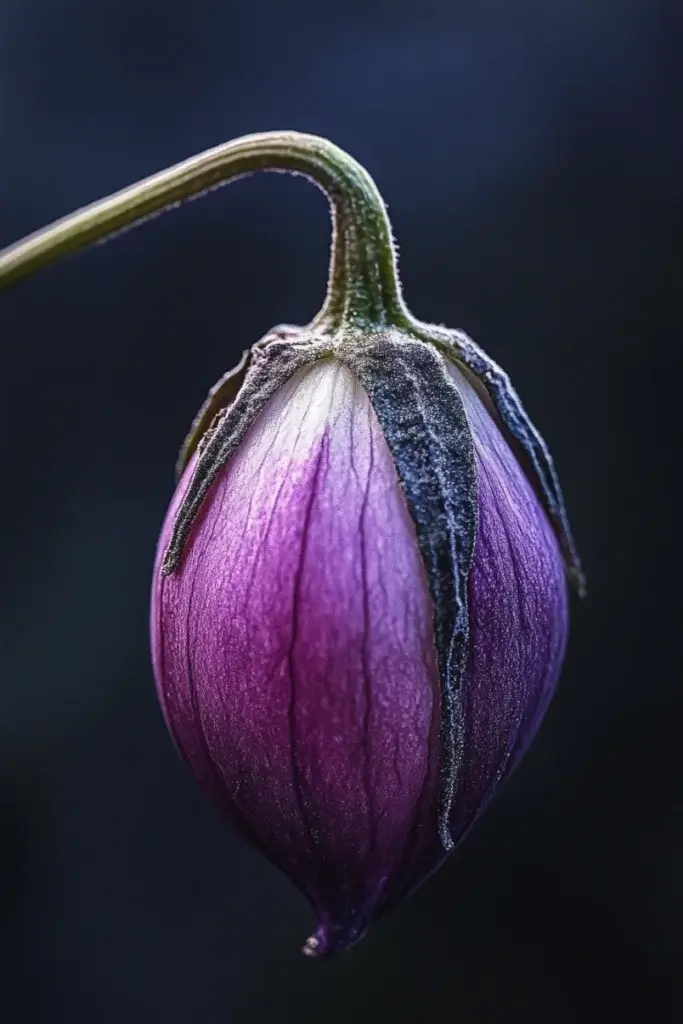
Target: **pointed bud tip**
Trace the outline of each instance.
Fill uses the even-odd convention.
[[[308,937],[302,948],[303,955],[313,958],[327,958],[346,951],[363,938],[366,932],[366,927],[342,927],[329,924],[325,925],[321,924],[312,935]]]
[[[303,954],[309,957],[318,957],[321,955],[320,944],[316,935],[311,935],[306,940],[302,948]]]

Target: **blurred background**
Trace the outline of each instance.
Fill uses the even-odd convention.
[[[0,0],[0,247],[77,207],[203,149],[247,132],[290,127],[329,136],[367,165],[386,197],[399,243],[406,299],[417,316],[466,330],[506,367],[555,456],[589,581],[589,598],[573,607],[573,632],[560,690],[536,744],[505,790],[447,866],[357,948],[337,960],[310,963],[298,952],[313,920],[298,892],[219,821],[176,756],[157,709],[148,652],[147,601],[156,535],[171,492],[176,451],[209,386],[271,325],[307,322],[321,304],[327,272],[328,218],[321,194],[297,180],[269,175],[237,184],[25,281],[0,297],[1,544],[0,614],[0,1015],[7,1024],[149,1024],[458,1020],[459,1024],[570,1024],[617,1019],[626,1011],[654,1022],[673,1020],[683,944],[683,789],[681,785],[680,520],[675,488],[681,361],[681,10],[679,0],[348,0],[343,4],[266,0]]]

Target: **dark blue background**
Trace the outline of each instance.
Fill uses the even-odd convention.
[[[418,316],[464,328],[507,368],[555,455],[589,578],[589,600],[573,609],[573,633],[562,685],[537,743],[505,792],[447,867],[355,950],[335,961],[311,964],[297,952],[312,923],[307,907],[288,882],[231,834],[200,796],[169,742],[155,702],[147,642],[147,599],[156,534],[172,489],[176,449],[211,383],[276,322],[307,322],[321,303],[327,268],[328,223],[320,194],[299,182],[270,175],[231,187],[22,283],[0,299],[1,556],[0,591],[0,1017],[9,1024],[62,1021],[75,1024],[454,1020],[462,1024],[580,1024],[638,1014],[658,1023],[674,1018],[674,980],[683,946],[679,509],[675,505],[681,365],[681,204],[680,3],[657,0],[350,0],[345,3],[207,0],[0,0],[0,244],[201,149],[247,132],[290,127],[327,135],[365,163],[386,195],[398,239],[407,301]]]

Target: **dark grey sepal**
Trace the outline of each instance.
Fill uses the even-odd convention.
[[[176,465],[176,479],[179,480],[192,456],[199,446],[204,435],[208,432],[215,422],[235,400],[244,383],[254,352],[275,340],[291,340],[302,334],[302,328],[289,325],[281,325],[273,330],[249,349],[244,351],[238,364],[222,376],[211,389],[205,401],[196,416],[182,446]]]
[[[468,650],[469,624],[468,601],[468,579],[473,559],[477,522],[477,482],[474,445],[461,396],[447,370],[442,355],[432,346],[392,331],[343,343],[336,353],[360,381],[369,396],[392,455],[414,525],[434,608],[434,633],[441,688],[441,788],[439,810],[439,835],[445,850],[453,847],[449,826],[451,804],[459,770],[463,744],[463,717],[460,685]]]
[[[198,457],[191,482],[186,492],[175,520],[172,536],[161,567],[162,575],[171,575],[179,566],[187,539],[204,500],[219,471],[229,462],[252,424],[268,402],[293,374],[305,366],[327,354],[330,350],[319,340],[304,331],[294,340],[277,338],[269,342],[267,338],[252,347],[249,363],[240,390],[232,403],[215,420],[213,424],[202,436],[197,448]],[[244,356],[238,371],[246,364]]]
[[[438,346],[445,352],[450,351],[455,359],[468,369],[483,385],[504,427],[521,447],[528,463],[526,468],[550,519],[561,547],[569,577],[580,596],[585,596],[585,578],[571,532],[563,496],[551,454],[543,438],[529,417],[506,372],[464,332],[425,324],[420,336]]]
[[[239,364],[222,376],[212,388],[194,420],[182,446],[176,464],[176,480],[179,481],[192,456],[199,446],[204,435],[209,431],[217,417],[223,414],[226,408],[233,403],[243,384],[250,364],[252,349],[243,351]]]

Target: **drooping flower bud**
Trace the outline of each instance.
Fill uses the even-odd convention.
[[[551,457],[503,372],[464,334],[415,321],[402,302],[386,209],[370,177],[351,158],[324,140],[290,132],[241,139],[108,200],[108,231],[172,201],[193,167],[193,191],[258,168],[296,170],[315,180],[330,195],[335,223],[329,290],[322,312],[306,328],[277,328],[258,343],[212,391],[182,451],[180,480],[161,533],[153,582],[151,624],[154,669],[165,720],[179,750],[203,788],[231,822],[308,896],[319,922],[304,951],[323,956],[346,948],[440,864],[477,818],[533,738],[558,680],[568,627],[566,568],[581,590],[582,578]],[[0,282],[45,259],[45,235],[0,255]],[[74,248],[62,233],[52,247]]]

